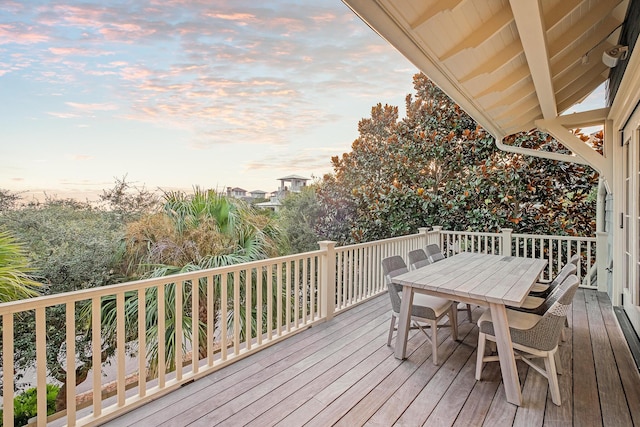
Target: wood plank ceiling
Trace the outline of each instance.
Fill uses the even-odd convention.
[[[428,0],[343,0],[356,14],[418,67],[498,140],[513,133],[534,128],[536,119],[553,119],[587,96],[608,78],[609,69],[601,60],[603,51],[612,48],[617,42],[629,0]]]

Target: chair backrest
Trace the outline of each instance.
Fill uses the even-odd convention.
[[[554,280],[550,283],[550,291],[543,303],[532,312],[536,314],[542,315],[556,302],[560,295],[559,293],[561,289],[560,285],[565,282],[567,278],[571,275],[575,274],[577,268],[574,264],[570,263],[564,266]]]
[[[581,260],[581,256],[579,254],[575,254],[570,258],[569,263],[573,264],[577,266],[580,260]]]
[[[565,264],[558,274],[549,285],[549,293],[553,292],[553,290],[557,288],[557,286],[561,284],[569,275],[574,274],[577,270],[576,264],[570,263]]]
[[[409,252],[408,255],[410,267],[413,269],[417,269],[425,266],[431,263],[430,262],[425,251],[422,249],[417,249]]]
[[[430,244],[425,247],[425,251],[429,259],[432,263],[435,262],[439,261],[445,258],[438,245],[436,244]]]
[[[392,306],[393,312],[400,313],[401,299],[400,292],[402,291],[402,287],[392,283],[391,279],[398,275],[409,271],[402,257],[395,255],[382,260],[382,265],[384,276]]]
[[[526,346],[545,351],[551,350],[557,346],[567,314],[579,284],[579,280],[576,275],[571,274],[558,287],[554,302],[549,307],[535,326],[527,330],[518,330],[512,329],[511,332],[513,341]]]

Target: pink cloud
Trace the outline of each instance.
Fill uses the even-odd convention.
[[[104,103],[93,103],[87,104],[71,102],[66,102],[66,104],[74,109],[84,111],[90,111],[88,112],[97,111],[108,111],[117,110],[118,106],[114,104]]]
[[[93,159],[93,156],[87,155],[73,155],[72,158],[72,160],[77,161],[85,161]]]
[[[34,44],[49,41],[49,36],[33,31],[33,27],[18,26],[11,24],[0,24],[0,45],[12,43],[23,44]]]

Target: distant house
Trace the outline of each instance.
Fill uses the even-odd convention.
[[[247,191],[241,188],[237,187],[231,188],[232,187],[227,187],[227,197],[243,198],[247,197]]]
[[[306,182],[310,179],[297,175],[290,175],[285,177],[277,179],[280,181],[279,194],[284,195],[287,191],[294,192],[300,192],[306,186]]]
[[[280,181],[280,185],[278,189],[270,193],[270,199],[268,202],[258,203],[254,206],[264,209],[269,209],[274,211],[278,211],[281,205],[281,200],[283,200],[289,192],[296,193],[300,192],[306,186],[306,182],[310,180],[308,178],[297,175],[289,175],[278,179]],[[266,193],[264,193],[265,197]]]
[[[254,190],[249,193],[251,198],[254,199],[265,199],[267,194],[267,192],[266,191],[258,190]]]
[[[281,205],[280,201],[277,197],[273,196],[269,201],[255,204],[255,206],[262,209],[266,209],[274,211],[278,211]]]

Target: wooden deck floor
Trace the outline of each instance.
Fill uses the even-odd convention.
[[[430,346],[419,331],[410,335],[406,361],[394,359],[392,348],[385,346],[390,317],[388,296],[384,295],[339,315],[332,321],[316,326],[272,347],[212,374],[110,422],[112,426],[324,426],[417,426],[421,425],[434,426],[640,426],[640,376],[627,347],[606,294],[588,290],[578,290],[569,319],[572,329],[560,350],[564,372],[560,377],[562,407],[555,406],[548,395],[546,379],[518,361],[524,401],[523,407],[506,403],[498,363],[490,363],[485,366],[482,381],[475,381],[474,376],[477,336],[477,327],[460,311],[460,341],[452,341],[446,328],[442,330],[444,341],[439,346],[440,367],[432,364]],[[472,316],[477,320],[483,308],[476,308]]]

